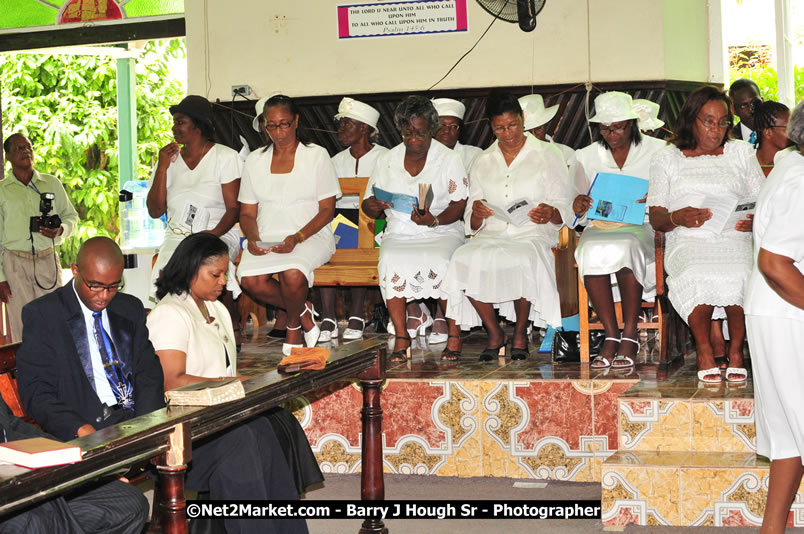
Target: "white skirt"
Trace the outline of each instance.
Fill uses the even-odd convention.
[[[799,354],[804,342],[804,322],[786,318],[746,315],[748,341],[750,346],[754,388],[754,413],[757,453],[774,460],[804,456],[804,412],[801,408],[804,404],[804,388],[800,387],[804,376],[804,361]]]
[[[309,287],[313,287],[314,277],[314,270],[329,261],[335,252],[335,244],[332,234],[325,228],[298,245],[289,253],[282,254],[273,252],[260,256],[254,256],[244,247],[237,275],[241,282],[243,277],[277,273],[292,269],[296,269],[302,272],[307,278]]]
[[[514,238],[498,236],[478,236],[456,250],[452,258],[447,276],[446,289],[448,295],[447,316],[454,319],[465,330],[482,325],[482,321],[467,297],[472,298],[481,302],[492,303],[499,309],[499,314],[511,321],[516,321],[514,302],[524,297],[531,303],[529,318],[537,327],[561,325],[560,303],[555,274],[555,260],[551,250],[552,244],[543,238],[527,237]]]
[[[151,285],[150,296],[152,300],[156,301],[156,288],[155,283],[162,269],[166,266],[179,244],[184,240],[186,236],[182,234],[176,234],[167,228],[164,240],[158,251],[158,256],[151,273]],[[225,242],[229,251],[229,266],[227,274],[227,281],[226,290],[233,292],[233,298],[237,299],[242,292],[236,277],[236,269],[234,262],[239,252],[240,247],[239,240],[239,230],[235,227],[219,238]]]
[[[442,286],[453,252],[464,242],[464,238],[451,234],[446,234],[433,237],[414,237],[387,235],[383,238],[380,248],[378,268],[380,290],[384,301],[393,298],[404,298],[408,300],[426,299],[430,298],[445,299],[447,295]]]
[[[665,269],[667,273],[668,300],[683,319],[688,322],[688,318],[697,305],[711,305],[716,307],[714,319],[723,318],[723,313],[717,314],[717,308],[733,305],[742,306],[753,263],[753,248],[751,239],[730,238],[722,236],[694,238],[684,237],[669,242],[665,258]]]
[[[648,223],[641,225],[629,225],[612,229],[602,229],[590,226],[585,229],[580,238],[575,253],[575,257],[581,277],[588,275],[603,275],[616,273],[624,268],[630,269],[643,289],[643,300],[649,300],[655,297],[656,283],[655,250],[654,232]]]

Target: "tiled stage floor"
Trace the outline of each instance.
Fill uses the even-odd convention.
[[[549,354],[538,354],[533,343],[529,360],[517,363],[506,358],[484,364],[476,361],[487,340],[480,330],[465,336],[462,358],[456,362],[440,362],[439,354],[444,345],[428,346],[424,336],[414,342],[411,362],[389,365],[388,380],[382,394],[385,470],[390,473],[469,477],[482,476],[602,482],[604,522],[613,527],[630,523],[664,525],[757,525],[761,521],[767,487],[768,461],[755,454],[752,383],[703,385],[696,380],[694,354],[668,368],[655,365],[656,352],[652,343],[643,343],[636,371],[595,371],[582,364],[552,364]],[[355,382],[345,382],[317,393],[314,397],[298,399],[291,408],[303,425],[324,472],[353,473],[360,470],[360,392]],[[274,367],[281,358],[281,340],[268,340],[265,326],[246,341],[238,363],[245,375]],[[804,527],[804,492],[795,505],[789,524]]]

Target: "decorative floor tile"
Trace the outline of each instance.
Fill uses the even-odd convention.
[[[756,448],[756,436],[753,417],[753,401],[739,400],[741,401],[718,400],[718,401],[692,402],[692,450],[701,451],[712,451],[737,452],[741,451],[754,452]]]
[[[679,468],[646,467],[638,466],[609,466],[604,463],[602,479],[602,519],[605,526],[624,526],[631,523],[642,525],[677,525],[679,518]]]
[[[690,450],[691,444],[691,411],[689,402],[679,401],[652,400],[647,401],[628,399],[620,400],[620,418],[619,423],[620,447],[624,449],[663,451],[672,450]]]

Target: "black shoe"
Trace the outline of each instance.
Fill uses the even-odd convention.
[[[491,347],[486,349],[481,352],[479,359],[480,362],[485,362],[492,361],[500,356],[505,356],[505,347],[508,341],[504,339],[503,343],[496,347],[492,348]]]
[[[528,348],[517,348],[511,347],[511,360],[525,360],[528,358],[529,354]]]
[[[286,329],[272,329],[267,335],[267,337],[272,338],[284,339],[286,337],[287,331]]]

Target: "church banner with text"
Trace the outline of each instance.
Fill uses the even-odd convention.
[[[468,30],[467,17],[467,0],[411,0],[407,1],[379,2],[368,4],[337,5],[338,23],[338,39],[370,37],[457,32],[464,32]]]

